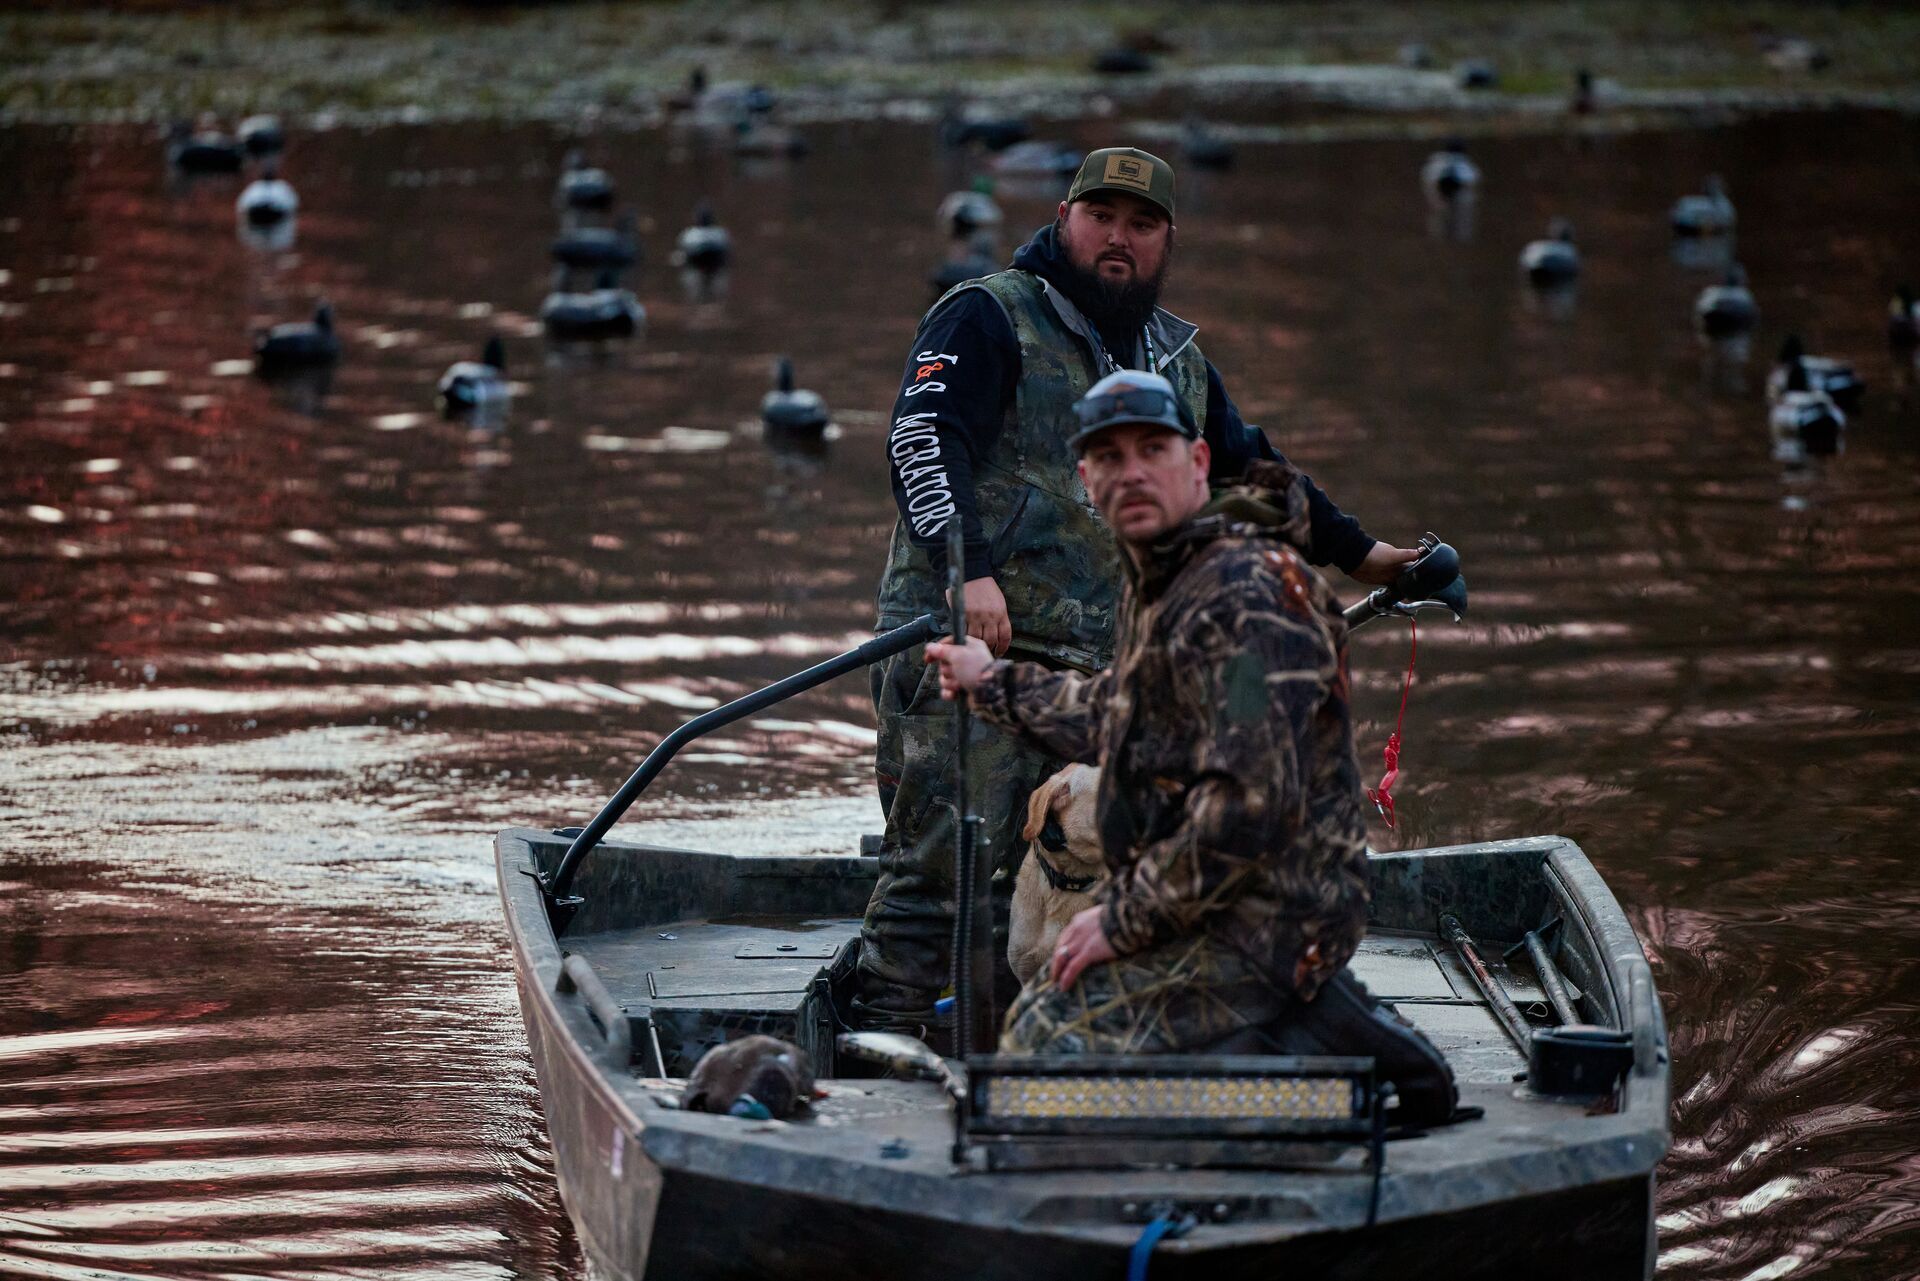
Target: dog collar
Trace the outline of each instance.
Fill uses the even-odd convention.
[[[1078,877],[1070,877],[1051,864],[1044,854],[1040,844],[1036,841],[1030,847],[1031,856],[1036,860],[1047,882],[1057,892],[1079,892],[1085,890],[1097,880],[1097,875],[1089,875]]]

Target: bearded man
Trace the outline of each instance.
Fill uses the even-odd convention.
[[[1122,575],[1118,548],[1076,473],[1074,404],[1096,381],[1125,368],[1166,377],[1207,448],[1209,481],[1230,484],[1256,459],[1285,463],[1260,430],[1243,422],[1218,373],[1195,342],[1197,327],[1157,306],[1174,248],[1174,171],[1164,160],[1134,148],[1109,148],[1088,154],[1051,223],[1016,253],[1011,269],[961,284],[941,298],[922,320],[907,362],[887,444],[899,517],[877,599],[880,630],[944,609],[946,526],[958,519],[964,535],[968,631],[992,651],[1090,674],[1110,662]],[[927,1035],[935,1029],[933,1005],[949,979],[953,910],[952,734],[921,654],[910,651],[872,669],[877,724],[876,776],[886,821],[878,881],[863,924],[855,1018],[865,1026]],[[1011,887],[1025,798],[1064,763],[1030,742],[982,725],[967,749],[973,802],[1001,904]],[[1364,583],[1385,584],[1418,553],[1376,541],[1304,477],[1310,563],[1335,565]]]

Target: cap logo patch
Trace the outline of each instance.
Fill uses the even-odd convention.
[[[1151,192],[1151,173],[1147,163],[1139,159],[1122,155],[1108,157],[1102,183],[1133,188],[1142,192]]]

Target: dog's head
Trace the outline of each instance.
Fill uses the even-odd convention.
[[[1067,766],[1041,784],[1029,797],[1028,816],[1021,835],[1030,843],[1038,842],[1050,863],[1069,876],[1103,873],[1104,867],[1095,813],[1099,774],[1094,767],[1077,764]]]

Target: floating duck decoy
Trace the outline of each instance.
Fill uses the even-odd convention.
[[[1773,41],[1766,49],[1765,56],[1768,63],[1777,70],[1797,72],[1824,70],[1831,62],[1823,48],[1811,41],[1801,37],[1785,37]]]
[[[1775,457],[1783,461],[1798,462],[1804,455],[1833,456],[1842,450],[1847,415],[1829,394],[1809,385],[1808,370],[1797,364],[1787,372],[1782,389],[1772,400],[1769,422],[1775,445]]]
[[[555,289],[542,304],[541,317],[549,337],[561,339],[590,339],[630,336],[645,321],[644,309],[631,292],[618,287],[616,274],[610,271],[601,271],[592,290],[576,291],[565,289],[565,267],[556,271]]]
[[[1209,128],[1198,115],[1188,115],[1183,122],[1180,138],[1182,152],[1189,163],[1201,168],[1226,169],[1232,166],[1235,154],[1234,144],[1226,138]]]
[[[238,173],[243,165],[244,151],[231,137],[212,129],[195,130],[185,122],[176,122],[169,130],[167,152],[169,164],[182,173],[197,174],[219,174]]]
[[[1759,312],[1754,298],[1747,285],[1746,273],[1740,264],[1734,263],[1728,269],[1724,282],[1703,289],[1696,300],[1694,311],[1696,327],[1709,338],[1720,338],[1751,331],[1756,325]]]
[[[789,433],[817,433],[823,431],[831,419],[823,398],[814,391],[795,388],[793,368],[790,358],[782,356],[776,361],[774,388],[763,397],[761,411],[763,423],[768,430]]]
[[[946,260],[928,276],[936,298],[961,283],[992,274],[1001,268],[996,251],[997,247],[992,232],[977,231],[970,239],[963,256]]]
[[[1077,171],[1083,158],[1083,153],[1063,144],[1049,141],[1033,140],[1018,143],[999,153],[992,162],[992,167],[998,172],[1005,174],[1070,175]]]
[[[1431,198],[1438,200],[1451,200],[1463,196],[1470,196],[1476,191],[1480,180],[1480,172],[1471,159],[1466,156],[1464,140],[1454,138],[1447,141],[1442,149],[1431,154],[1424,163],[1421,173],[1421,183]]]
[[[551,243],[551,254],[554,259],[568,268],[584,270],[621,269],[637,263],[640,253],[634,214],[622,213],[614,227],[571,227]]]
[[[286,322],[256,333],[255,343],[256,371],[264,375],[330,364],[337,361],[341,350],[330,303],[323,301],[317,305],[311,322]]]
[[[502,339],[497,334],[488,340],[479,361],[461,361],[451,365],[437,384],[436,401],[448,417],[464,411],[480,410],[501,405],[510,398],[510,386],[505,376],[506,361]]]
[[[556,203],[563,208],[590,210],[602,210],[612,208],[615,186],[605,170],[588,166],[583,151],[576,149],[568,152],[556,190]]]
[[[732,147],[735,154],[744,157],[796,158],[807,153],[808,143],[797,130],[748,114],[735,121]]]
[[[246,186],[236,200],[236,212],[242,220],[254,227],[272,227],[291,219],[298,210],[298,197],[291,185],[279,177],[277,164],[270,159],[263,164],[260,176]]]
[[[1112,75],[1144,74],[1152,71],[1154,67],[1153,59],[1141,50],[1125,46],[1118,46],[1101,52],[1093,59],[1092,68],[1096,73]]]
[[[1571,224],[1565,218],[1554,218],[1549,227],[1549,238],[1531,242],[1525,246],[1520,257],[1520,267],[1530,282],[1540,287],[1563,284],[1576,278],[1580,271],[1580,258],[1574,242]]]
[[[725,229],[717,225],[711,208],[704,200],[696,208],[694,225],[683,230],[679,235],[673,257],[674,265],[709,274],[719,271],[729,264],[731,253],[731,237]]]
[[[989,151],[999,152],[1027,139],[1031,134],[1030,124],[1021,117],[967,117],[950,105],[943,114],[940,126],[941,139],[946,146],[962,147],[977,141]]]
[[[1399,65],[1409,70],[1427,70],[1433,67],[1434,61],[1431,51],[1425,44],[1417,42],[1408,42],[1400,46],[1396,55]]]
[[[1806,389],[1826,393],[1845,413],[1857,413],[1866,387],[1851,365],[1835,359],[1807,354],[1800,336],[1792,332],[1784,338],[1775,366],[1768,376],[1767,391],[1769,401],[1777,401],[1793,384],[1796,372]]]
[[[1496,68],[1490,63],[1483,60],[1468,60],[1457,64],[1455,68],[1455,81],[1460,88],[1469,90],[1490,89],[1498,86],[1499,80]]]
[[[268,114],[257,114],[243,119],[236,128],[236,135],[240,144],[249,155],[257,158],[280,152],[285,147],[285,136],[279,118]]]
[[[1682,196],[1674,204],[1670,213],[1670,223],[1675,234],[1681,236],[1719,236],[1731,233],[1735,229],[1736,213],[1719,175],[1713,174],[1705,179],[1704,192]]]
[[[981,177],[974,180],[969,189],[951,193],[942,202],[936,214],[937,224],[955,239],[967,237],[979,230],[1000,225],[1003,216],[999,207],[992,197],[993,184],[990,178]]]
[[[1889,302],[1887,331],[1889,344],[1896,349],[1910,349],[1920,345],[1920,302],[1911,286],[1903,284],[1898,287]]]
[[[681,1097],[681,1108],[754,1120],[785,1119],[814,1098],[815,1082],[809,1058],[802,1048],[771,1036],[753,1035],[726,1042],[707,1051],[693,1068]]]

